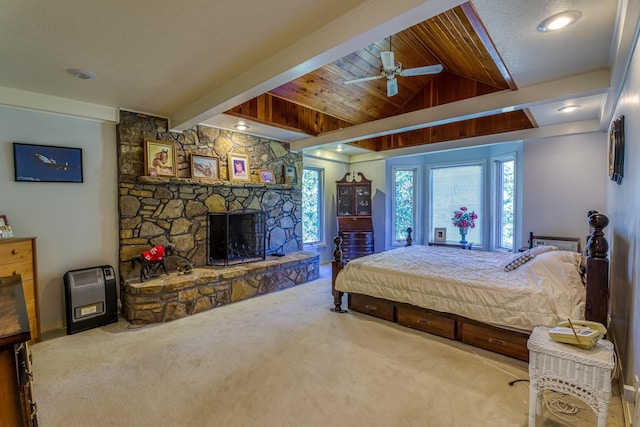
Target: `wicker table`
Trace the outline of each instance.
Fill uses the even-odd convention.
[[[557,343],[550,338],[547,327],[535,327],[529,339],[527,345],[530,355],[529,366],[530,388],[529,419],[529,427],[536,427],[536,416],[541,414],[542,392],[547,389],[577,397],[584,401],[597,414],[597,427],[605,427],[607,418],[608,404],[611,397],[611,374],[614,367],[614,356],[612,343],[601,339],[591,350],[586,350],[567,344]]]

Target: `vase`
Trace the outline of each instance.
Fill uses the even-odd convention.
[[[459,230],[461,237],[460,243],[462,244],[466,244],[467,243],[466,239],[467,229],[466,227],[460,227]]]

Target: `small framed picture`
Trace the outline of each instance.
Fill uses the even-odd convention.
[[[285,184],[294,185],[297,183],[296,174],[296,170],[295,166],[284,166],[284,182]]]
[[[435,228],[434,231],[434,242],[439,243],[446,243],[446,228]]]
[[[267,169],[260,169],[259,172],[260,182],[263,183],[275,183],[274,171]]]
[[[0,239],[5,239],[9,238],[14,237],[13,232],[9,224],[7,217],[4,215],[0,215]]]
[[[146,139],[144,148],[145,168],[145,175],[149,176],[166,177],[177,177],[177,149],[175,144],[172,142]]]
[[[82,149],[65,147],[38,145],[18,143],[13,143],[14,155],[14,163],[15,181],[34,182],[66,182],[83,183]]]
[[[198,154],[191,154],[191,178],[199,178],[220,179],[219,168],[219,158],[215,156],[202,155]]]
[[[228,153],[228,161],[229,181],[249,181],[251,180],[249,168],[249,160],[247,155]]]

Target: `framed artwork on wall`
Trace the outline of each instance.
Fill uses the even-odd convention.
[[[260,182],[263,183],[275,183],[274,171],[267,169],[261,169],[259,170]]]
[[[171,142],[146,139],[144,145],[145,175],[149,176],[166,177],[177,177],[177,149],[175,143]]]
[[[191,154],[191,178],[201,178],[220,179],[219,168],[219,158],[215,156],[202,155],[198,154]]]
[[[296,170],[295,166],[284,166],[284,183],[287,184],[294,185],[297,183]]]
[[[228,153],[228,161],[229,181],[250,181],[249,160],[247,155]]]
[[[83,183],[82,149],[76,148],[42,145],[27,144],[19,143],[13,143],[14,155],[14,163],[15,181],[34,182],[64,182]]]
[[[610,179],[620,185],[622,181],[624,170],[625,139],[624,132],[624,116],[622,115],[611,123],[609,134],[609,147],[608,152],[609,162],[609,175]]]

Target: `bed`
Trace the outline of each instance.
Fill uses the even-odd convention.
[[[514,254],[468,250],[445,247],[412,245],[410,236],[405,247],[374,254],[352,260],[347,264],[342,259],[339,237],[333,240],[336,244],[332,266],[332,289],[335,312],[342,312],[342,296],[347,293],[349,310],[367,314],[402,325],[524,360],[528,360],[527,339],[536,325],[554,326],[565,318],[591,320],[606,324],[608,301],[608,245],[602,229],[608,224],[608,217],[592,210],[587,216],[591,231],[588,237],[586,257],[580,252],[579,239],[530,235],[530,248]]]

